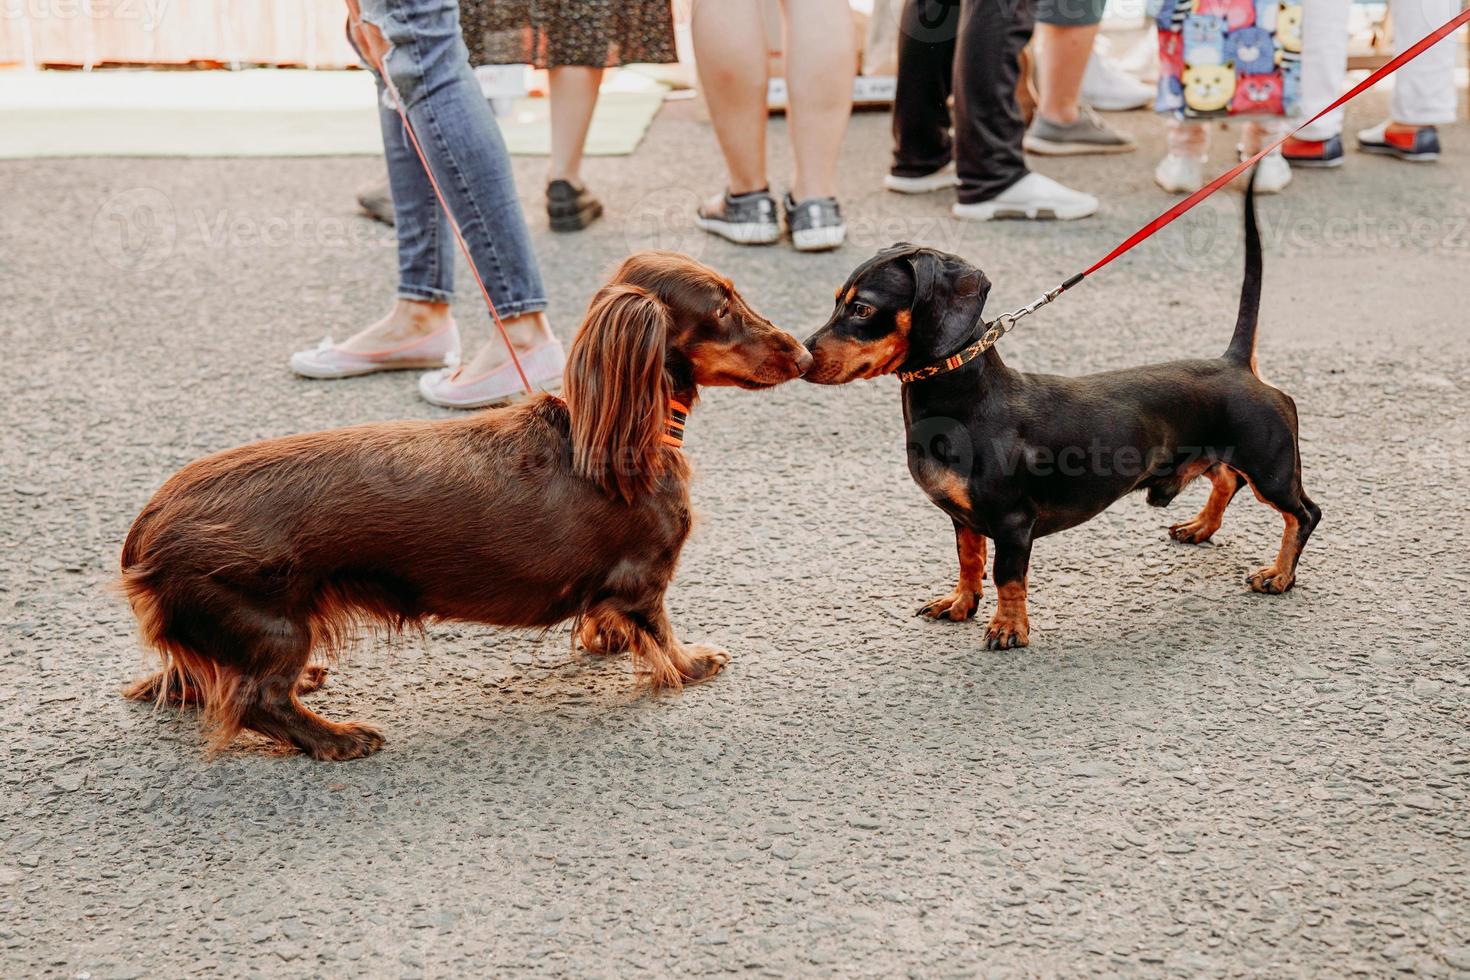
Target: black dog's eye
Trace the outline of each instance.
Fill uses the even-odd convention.
[[[865,303],[854,303],[852,310],[853,316],[860,319],[865,319],[875,314],[877,310],[872,306]]]

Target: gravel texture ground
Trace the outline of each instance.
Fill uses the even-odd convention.
[[[1279,518],[1243,494],[1212,546],[1177,546],[1163,532],[1205,499],[1201,483],[1161,513],[1135,497],[1035,549],[1030,649],[986,654],[981,623],[930,625],[912,612],[954,584],[951,526],[907,478],[895,380],[825,390],[797,382],[765,394],[710,391],[689,426],[700,519],[669,600],[683,635],[727,645],[735,659],[717,681],[674,697],[637,694],[627,664],[571,654],[565,630],[538,637],[457,625],[432,626],[423,644],[367,640],[315,699],[325,715],[378,722],[390,740],[378,756],[339,766],[269,753],[248,742],[207,763],[195,719],[123,702],[117,689],[143,670],[129,612],[109,589],[125,529],[152,491],[184,462],[223,446],[369,419],[433,416],[406,375],[309,384],[287,374],[287,352],[376,317],[392,295],[394,256],[387,234],[355,215],[349,190],[375,173],[373,160],[55,160],[0,163],[0,304],[3,459],[0,594],[0,974],[110,977],[709,973],[892,975],[1470,973],[1470,747],[1464,598],[1470,358],[1463,287],[1470,247],[1470,129],[1444,129],[1445,160],[1423,167],[1353,154],[1341,172],[1300,174],[1285,195],[1261,202],[1267,249],[1261,368],[1299,402],[1306,485],[1326,514],[1288,596],[1251,595],[1241,579],[1275,553]],[[1014,307],[1099,255],[1167,203],[1148,179],[1161,128],[1148,113],[1113,118],[1145,144],[1139,155],[1041,164],[1039,169],[1104,196],[1101,215],[1075,224],[956,225],[943,195],[907,200],[878,190],[887,157],[887,115],[855,118],[842,167],[851,244],[828,256],[725,245],[692,228],[693,205],[722,180],[710,130],[671,104],[633,158],[592,160],[587,175],[609,215],[585,234],[552,236],[540,208],[540,160],[516,161],[561,335],[569,337],[594,288],[632,247],[686,249],[730,275],[756,307],[800,336],[821,322],[846,271],[876,248],[902,238],[963,252],[995,280],[991,311]],[[1223,349],[1236,313],[1240,195],[1225,193],[1004,341],[1012,366],[1074,374]],[[469,335],[486,329],[466,277],[459,316]],[[772,122],[774,174],[789,170],[784,121]],[[1355,105],[1348,128],[1375,122],[1383,101]],[[1220,132],[1213,162],[1225,166],[1234,140]]]

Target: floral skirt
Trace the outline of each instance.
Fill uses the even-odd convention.
[[[472,65],[527,63],[542,68],[565,66],[609,67],[631,63],[668,63],[676,61],[671,0],[461,0],[461,27]]]

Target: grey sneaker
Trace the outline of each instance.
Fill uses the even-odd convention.
[[[1037,113],[1023,139],[1023,147],[1027,152],[1050,156],[1121,153],[1135,151],[1136,143],[1132,138],[1111,128],[1101,121],[1089,106],[1081,106],[1077,121],[1066,125],[1053,122]]]
[[[707,206],[701,206],[696,221],[697,227],[739,244],[772,244],[780,238],[780,227],[776,213],[776,201],[767,189],[736,195],[724,194],[722,212],[711,211]]]
[[[810,252],[835,249],[843,243],[846,229],[837,200],[832,197],[810,198],[798,203],[788,191],[784,200],[786,219],[794,247],[799,251]]]
[[[384,176],[360,188],[357,193],[357,200],[366,215],[392,227],[395,223],[395,214],[390,185],[387,176]]]

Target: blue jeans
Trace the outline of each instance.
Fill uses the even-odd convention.
[[[474,262],[500,314],[505,318],[546,309],[546,295],[513,179],[510,159],[494,116],[472,72],[460,33],[458,0],[361,0],[362,20],[378,28],[391,46],[383,65],[399,93],[423,151],[467,243]],[[379,77],[379,111],[394,207],[399,261],[399,298],[449,303],[454,294],[454,266],[457,243],[383,81]]]

